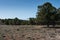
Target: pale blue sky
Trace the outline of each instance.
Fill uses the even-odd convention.
[[[13,18],[18,17],[20,19],[27,19],[31,17],[36,17],[37,7],[39,5],[41,5],[45,3],[46,2],[48,2],[53,3],[51,4],[57,8],[59,8],[60,6],[60,0],[0,0],[0,18],[3,18],[1,19],[6,18]]]

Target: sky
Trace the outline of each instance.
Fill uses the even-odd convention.
[[[16,17],[20,19],[26,20],[30,18],[31,17],[35,18],[37,13],[37,7],[38,5],[42,5],[46,2],[48,2],[53,3],[51,4],[57,8],[59,8],[60,6],[60,0],[0,0],[0,17],[1,19],[10,18],[15,18]]]

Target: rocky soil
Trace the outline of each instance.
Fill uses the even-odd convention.
[[[19,25],[21,26],[17,25],[0,25],[0,40],[60,40],[60,28],[48,28],[41,25],[42,26],[38,25],[40,26],[34,25]]]

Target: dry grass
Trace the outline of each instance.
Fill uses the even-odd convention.
[[[59,29],[57,28],[44,28],[42,27],[46,27],[46,25],[42,26],[44,25],[0,25],[0,40],[60,40],[60,27]],[[60,25],[56,25],[56,26],[60,26]],[[50,26],[51,26],[51,25],[50,24]]]

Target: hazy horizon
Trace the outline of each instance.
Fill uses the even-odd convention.
[[[59,3],[60,5],[60,0],[0,0],[0,17],[1,19],[10,18],[15,18],[16,17],[20,19],[27,20],[28,18],[33,17],[33,18],[36,17],[37,7],[39,5],[41,5],[45,3],[46,2],[50,2],[54,7],[59,8],[60,7]]]

